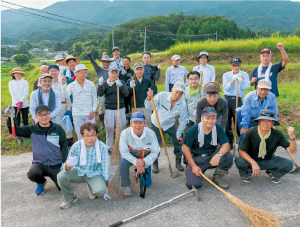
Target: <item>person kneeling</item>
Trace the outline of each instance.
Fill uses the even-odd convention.
[[[72,145],[66,163],[63,164],[63,170],[58,175],[58,183],[60,187],[64,201],[60,206],[61,209],[68,208],[73,203],[77,201],[77,197],[74,193],[70,183],[88,183],[89,196],[92,200],[103,195],[105,200],[110,199],[107,192],[107,188],[110,175],[110,160],[106,145],[97,139],[98,133],[97,125],[93,123],[87,122],[80,127],[80,133],[83,138]]]
[[[187,133],[183,141],[183,151],[188,161],[188,164],[185,172],[186,176],[186,186],[191,190],[193,185],[197,188],[201,187],[202,183],[202,178],[199,172],[205,173],[206,169],[216,168],[212,180],[217,185],[222,188],[228,188],[229,186],[220,179],[226,174],[233,164],[233,157],[229,150],[230,150],[229,141],[223,129],[220,125],[216,124],[217,120],[217,111],[212,107],[205,107],[201,114],[201,122],[198,124],[191,127]],[[221,146],[220,151],[216,151],[219,142]]]
[[[260,124],[246,131],[239,147],[239,153],[240,157],[235,158],[236,165],[239,170],[239,173],[243,182],[250,183],[252,174],[257,177],[260,173],[260,170],[266,170],[265,175],[269,177],[273,183],[277,184],[280,183],[280,178],[292,170],[293,166],[292,161],[285,158],[274,155],[276,148],[280,146],[286,149],[288,148],[291,153],[297,153],[297,145],[295,141],[294,131],[294,127],[288,127],[287,131],[290,141],[287,140],[281,131],[275,129],[272,127],[280,124],[275,119],[275,112],[268,110],[261,110],[259,117],[254,120]]]
[[[137,174],[145,174],[145,170],[147,170],[149,174],[145,175],[150,177],[150,179],[146,179],[145,183],[151,181],[150,168],[153,163],[157,158],[159,154],[160,148],[155,133],[150,129],[146,127],[145,118],[144,114],[140,112],[136,112],[132,114],[130,122],[130,127],[126,129],[121,133],[120,140],[120,151],[122,158],[120,164],[121,187],[125,187],[124,195],[129,196],[133,193],[130,187],[131,184],[129,174],[129,169],[131,165],[135,165],[137,170]]]

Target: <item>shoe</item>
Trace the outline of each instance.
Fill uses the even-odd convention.
[[[159,172],[158,165],[158,159],[156,159],[153,164],[153,168],[152,171],[155,175],[156,174]]]
[[[21,138],[23,142],[25,142],[29,140],[28,138],[22,137]]]
[[[43,184],[37,184],[37,187],[35,191],[36,195],[42,195],[44,192],[44,188],[47,183],[47,179]]]
[[[88,192],[89,190],[89,195],[90,199],[94,199],[99,198],[97,196],[93,195],[92,191],[89,185],[87,183]]]
[[[248,173],[243,177],[241,177],[242,181],[245,183],[250,183],[251,181],[251,179],[252,173]]]
[[[180,171],[184,171],[184,169],[181,165],[181,157],[183,156],[179,155],[181,156],[176,156],[176,168]]]
[[[273,183],[277,184],[281,183],[280,179],[275,177],[274,176],[271,172],[267,171],[266,170],[265,175],[270,178]]]
[[[17,137],[17,142],[18,144],[22,143],[22,138],[18,136]]]
[[[226,170],[222,170],[217,167],[213,175],[212,181],[217,185],[222,188],[225,189],[229,188],[228,183],[227,185],[224,181],[223,183],[223,180],[220,178],[226,175],[225,174],[228,172]]]
[[[131,188],[129,187],[125,187],[124,194],[126,196],[131,196],[132,192]]]
[[[69,202],[64,202],[60,205],[60,209],[64,209],[68,208],[71,204],[76,202],[78,198],[77,197],[76,195],[75,195],[72,200],[68,201]]]

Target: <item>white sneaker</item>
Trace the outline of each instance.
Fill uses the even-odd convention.
[[[87,187],[89,191],[89,195],[90,199],[94,199],[99,198],[97,196],[93,195],[93,194],[89,185],[87,183]]]
[[[132,192],[131,188],[129,187],[125,187],[124,194],[126,196],[131,196]]]
[[[73,199],[67,202],[63,202],[60,206],[60,209],[64,209],[68,208],[71,204],[76,202],[77,200],[78,199],[76,195],[75,195]]]

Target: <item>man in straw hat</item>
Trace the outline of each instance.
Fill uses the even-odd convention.
[[[62,55],[56,55],[55,58],[55,62],[59,68],[59,70],[58,79],[61,80],[61,75],[63,72],[65,70],[69,67],[65,66],[62,64],[64,59]]]
[[[276,96],[272,93],[270,91],[272,87],[271,81],[267,80],[268,79],[263,79],[258,82],[257,90],[248,93],[244,98],[244,103],[242,107],[237,110],[238,112],[237,116],[238,120],[238,124],[240,132],[240,136],[239,143],[241,142],[245,132],[250,128],[259,124],[254,121],[259,115],[260,110],[271,110],[275,113],[274,117],[277,121],[277,107]]]
[[[182,148],[181,144],[183,140],[183,132],[186,126],[188,119],[187,109],[185,101],[181,98],[186,88],[184,82],[176,82],[172,88],[171,92],[163,92],[159,93],[153,97],[159,120],[162,129],[163,135],[168,134],[173,142],[174,148],[174,154],[176,157],[176,168],[181,171],[185,170],[181,165]],[[159,144],[163,141],[160,134],[156,117],[154,112],[151,117],[151,128],[155,133]],[[151,110],[154,108],[151,101],[151,97],[153,96],[154,92],[153,90],[147,92],[147,97],[145,100],[145,107]],[[158,164],[158,159],[153,163],[153,168],[152,173],[159,173]],[[179,116],[179,125],[176,131],[175,118]]]
[[[93,82],[86,79],[88,72],[88,70],[83,63],[76,66],[74,71],[76,76],[76,80],[67,86],[67,79],[65,76],[62,78],[63,90],[63,97],[67,99],[71,95],[73,96],[72,113],[75,130],[78,139],[81,139],[80,126],[87,122],[95,123],[95,112],[97,108],[97,94],[95,86]]]
[[[132,192],[130,186],[131,184],[129,174],[129,169],[132,165],[136,166],[137,173],[141,174],[145,174],[146,169],[149,173],[151,170],[151,165],[157,158],[160,151],[160,147],[155,134],[150,128],[146,128],[145,119],[145,115],[141,112],[136,112],[131,114],[130,127],[126,129],[121,133],[120,140],[120,153],[122,157],[120,164],[121,187],[125,187],[124,193],[126,196],[130,196]],[[151,177],[148,172],[145,177]],[[151,181],[151,179],[147,179],[147,181]]]
[[[226,174],[233,164],[233,155],[229,152],[230,148],[228,139],[222,127],[217,124],[217,111],[212,107],[205,107],[201,113],[201,122],[191,127],[183,141],[183,151],[188,161],[188,164],[185,172],[186,176],[186,186],[191,190],[193,185],[197,188],[201,187],[202,183],[202,178],[199,172],[205,173],[206,169],[216,168],[212,180],[216,184],[220,187],[225,189],[229,187],[221,178]],[[219,142],[221,146],[220,151],[216,151]]]
[[[236,58],[231,59],[230,63],[230,67],[232,71],[224,73],[223,76],[223,82],[224,98],[227,100],[228,104],[228,119],[226,127],[226,134],[229,140],[230,146],[232,150],[233,146],[233,139],[232,124],[232,120],[231,120],[233,117],[233,122],[235,122],[235,109],[242,106],[242,99],[244,96],[244,91],[250,87],[249,79],[249,75],[245,72],[240,70],[242,64],[240,58],[234,57]],[[236,86],[238,80],[238,105],[236,108]],[[239,136],[239,131],[238,134]]]
[[[71,183],[87,183],[90,199],[95,199],[103,195],[105,200],[110,199],[108,195],[107,188],[110,175],[110,159],[105,144],[98,140],[98,130],[97,125],[89,122],[87,122],[80,127],[80,131],[82,139],[75,143],[70,150],[67,160],[62,166],[62,170],[57,177],[64,201],[60,206],[61,210],[67,208],[78,200],[72,188]]]
[[[213,81],[209,81],[211,82],[207,82],[204,86],[204,89],[205,97],[202,97],[197,103],[197,109],[196,113],[197,119],[197,123],[201,122],[201,114],[203,109],[207,107],[214,107],[217,113],[217,124],[220,125],[225,131],[226,123],[227,125],[228,111],[228,105],[227,100],[221,97],[220,96],[221,89],[219,84]]]
[[[109,78],[103,82],[103,78],[99,78],[97,86],[97,94],[101,97],[105,95],[105,115],[104,119],[106,132],[106,145],[109,152],[111,152],[113,148],[113,139],[114,127],[117,122],[118,110],[117,112],[118,107],[117,86],[119,86],[119,111],[120,115],[119,119],[120,129],[120,133],[125,128],[126,124],[126,119],[124,103],[124,97],[127,97],[129,94],[129,92],[125,82],[119,80],[119,69],[114,66],[109,68]]]
[[[63,66],[67,66],[68,68],[63,71],[63,73],[67,80],[67,84],[69,84],[74,81],[73,80],[72,78],[75,76],[75,71],[76,65],[78,65],[80,61],[80,58],[76,58],[71,55],[68,55],[64,61],[62,63]]]
[[[241,177],[242,181],[249,184],[252,175],[257,176],[260,174],[260,170],[266,170],[265,175],[270,178],[273,183],[277,184],[281,182],[280,178],[289,172],[293,169],[293,164],[291,160],[282,157],[276,156],[274,154],[279,146],[289,150],[292,154],[297,152],[297,145],[295,140],[294,131],[295,131],[294,127],[288,127],[287,130],[289,140],[285,137],[281,131],[274,129],[274,126],[279,125],[279,123],[275,118],[275,112],[268,110],[262,110],[254,121],[258,123],[258,126],[253,127],[246,132],[239,147],[239,153],[240,157],[236,157],[235,161]]]
[[[180,65],[180,56],[178,55],[173,55],[171,59],[172,65],[167,70],[165,76],[165,89],[167,92],[171,91],[171,90],[176,82],[183,82],[184,84],[184,78],[186,78],[186,83],[188,86],[189,82],[187,78],[188,71],[187,70],[185,67]]]
[[[109,56],[108,55],[104,55],[103,54],[102,59],[96,59],[103,64],[101,65],[103,66],[98,66],[91,53],[91,48],[87,46],[86,51],[87,51],[87,55],[95,70],[96,71],[98,80],[102,77],[104,81],[108,79],[108,72],[110,63],[113,62],[113,59],[109,58]],[[99,111],[98,113],[99,115],[100,130],[104,128],[104,123],[105,105],[105,96],[101,96],[103,97],[98,97]]]
[[[50,118],[53,123],[60,124],[60,121],[58,115],[60,113],[61,109],[61,100],[60,93],[53,89],[52,86],[52,77],[50,74],[46,73],[42,75],[41,75],[40,79],[41,87],[37,90],[32,92],[30,98],[30,110],[32,117],[32,118],[37,124],[38,120],[35,115],[35,110],[37,106],[43,104],[49,107],[51,113]]]

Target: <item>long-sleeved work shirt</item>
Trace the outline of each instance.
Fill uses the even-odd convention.
[[[87,54],[88,57],[95,70],[97,74],[98,80],[101,77],[103,77],[104,80],[107,80],[108,78],[108,69],[106,70],[102,67],[98,65],[96,61],[94,59],[92,55],[93,54]]]
[[[184,78],[186,78],[186,84],[189,85],[189,82],[187,78],[188,71],[187,70],[184,66],[179,65],[176,67],[172,65],[167,70],[165,76],[165,89],[168,93],[169,91],[169,84],[174,84],[177,82],[183,82],[184,84]]]
[[[231,87],[230,83],[232,80],[233,74],[234,76],[233,71],[231,71],[223,74],[223,85],[224,95],[229,96],[236,96],[236,85],[237,81],[236,79]],[[239,72],[242,76],[244,80],[241,82],[239,82],[238,93],[238,97],[243,98],[244,96],[244,90],[248,89],[250,87],[249,76],[246,72],[242,71],[239,71]]]

